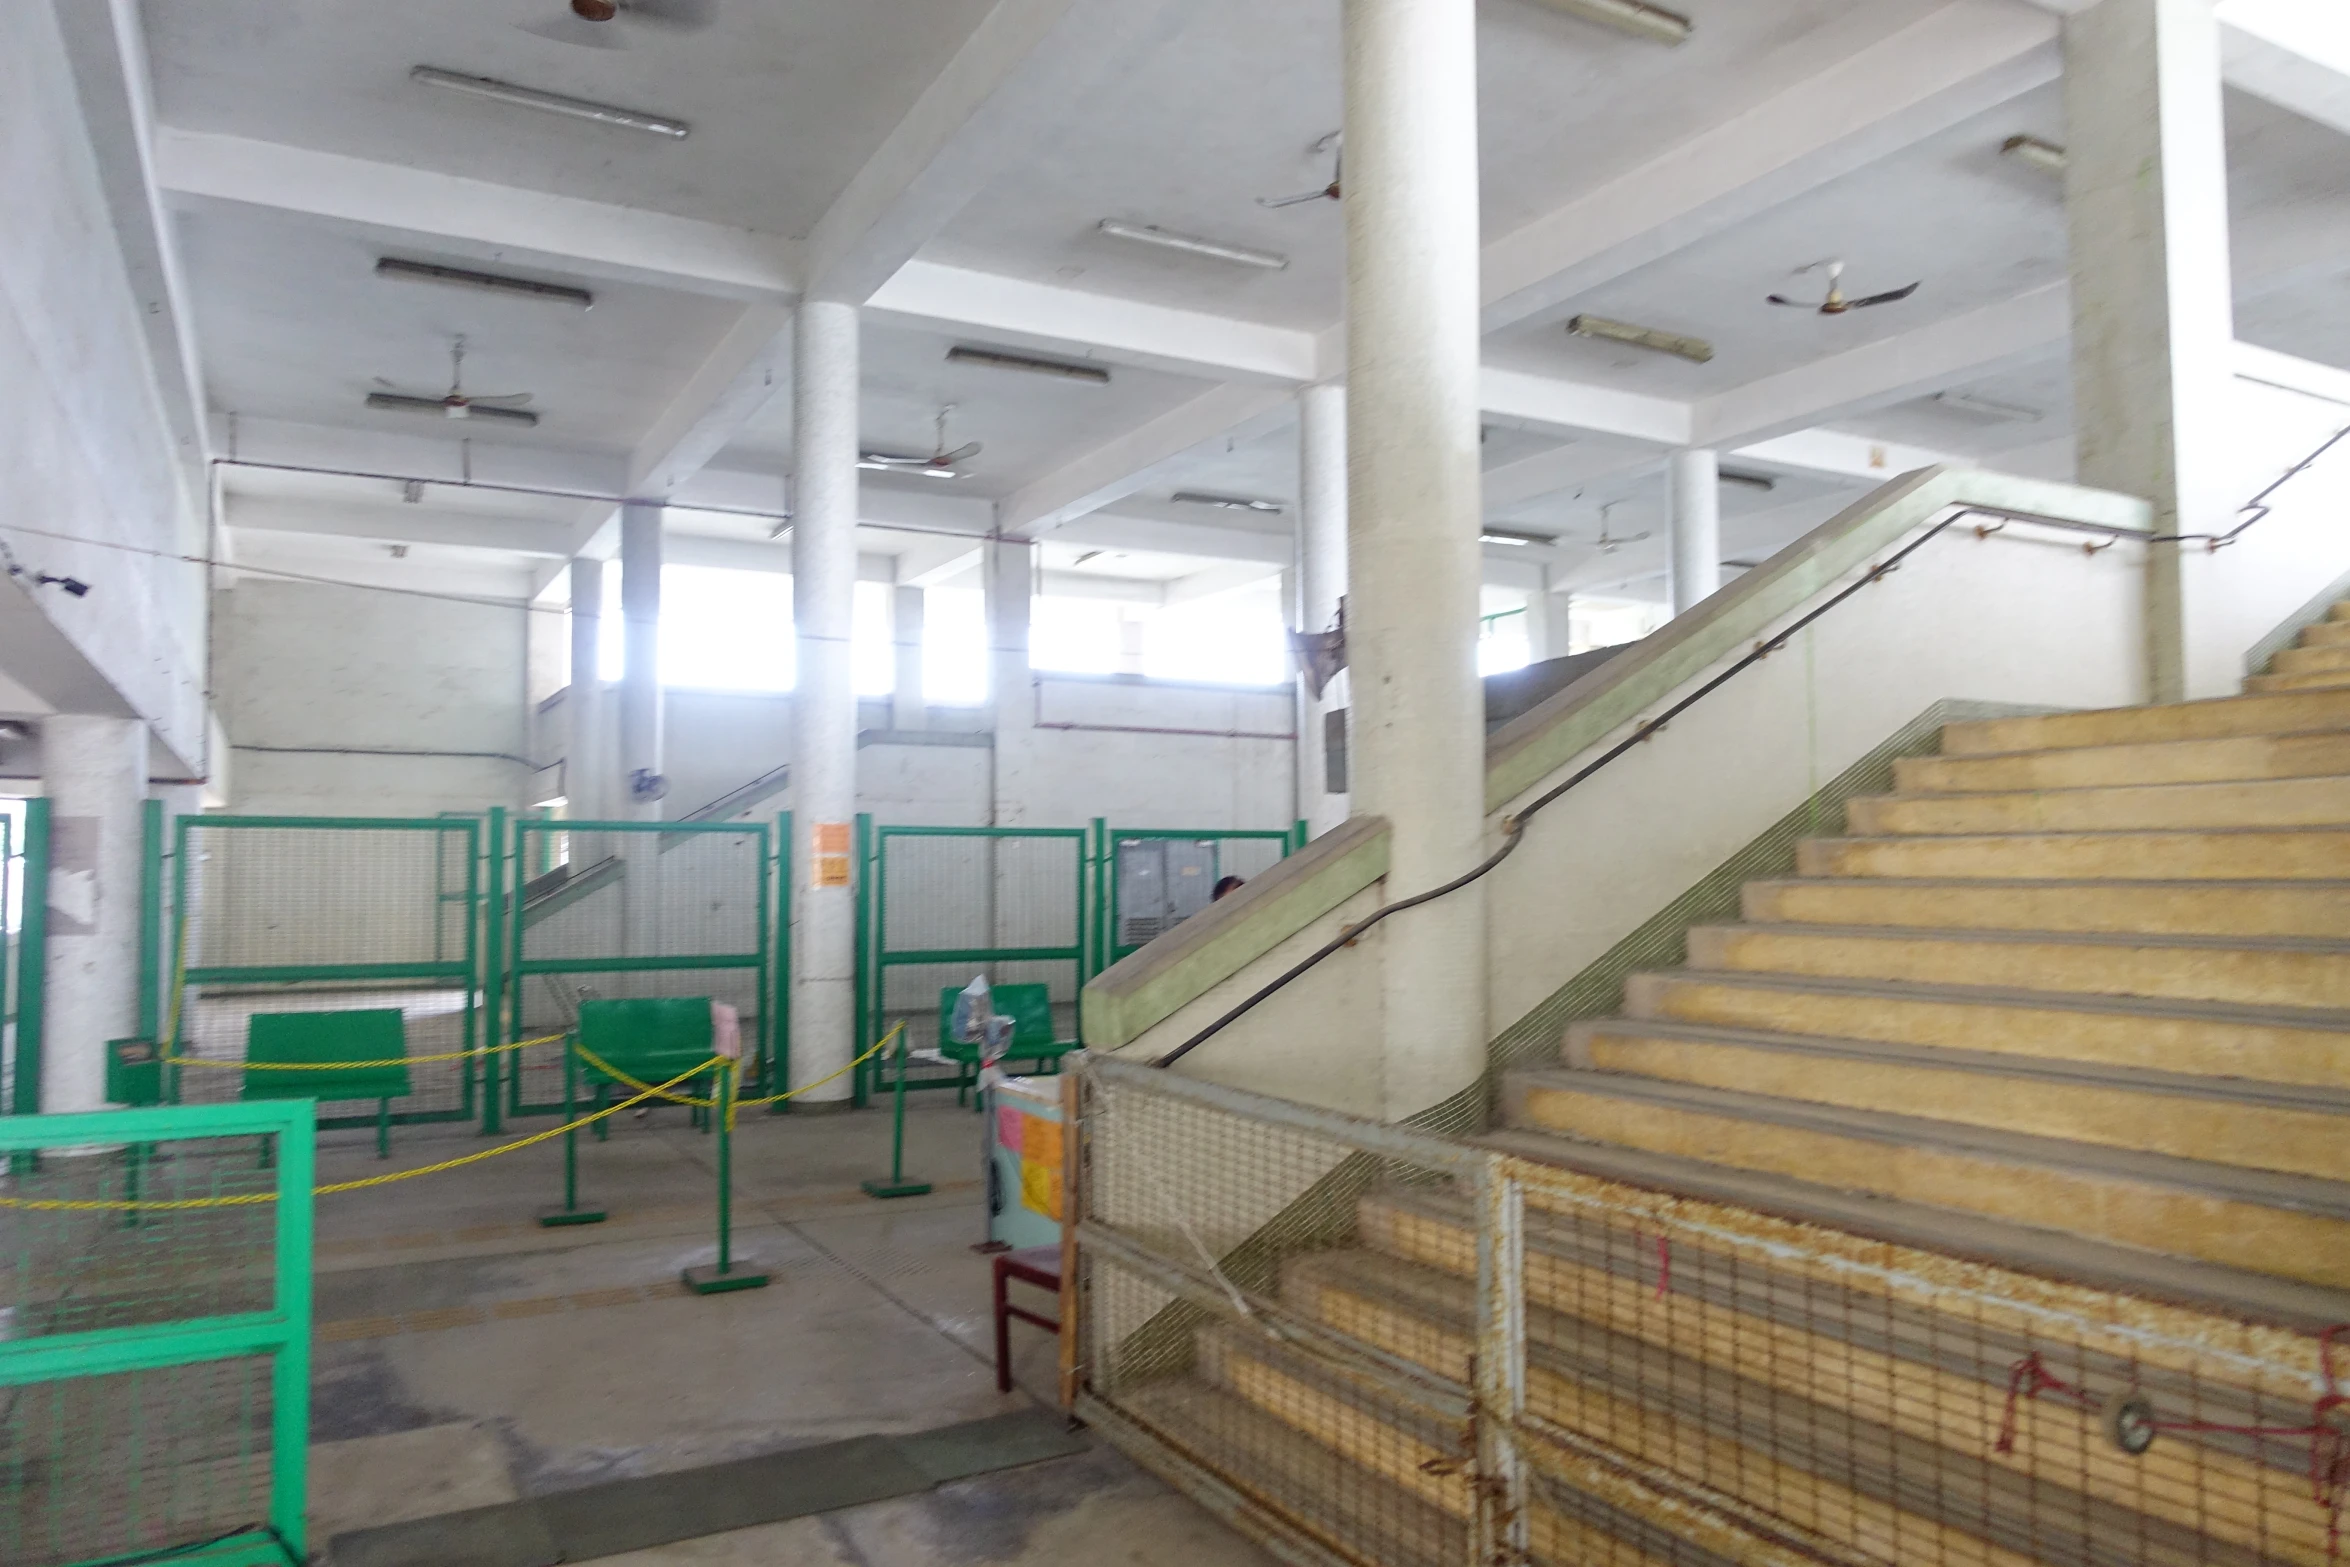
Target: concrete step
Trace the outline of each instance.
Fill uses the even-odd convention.
[[[2335,1291],[2350,1289],[2350,1185],[1878,1112],[1857,1112],[1756,1095],[1588,1072],[1549,1070],[1510,1075],[1505,1088],[1506,1124],[1906,1202],[1951,1209],[2232,1269],[2261,1272]]]
[[[1601,1383],[1632,1378],[1643,1395],[1700,1377],[1706,1390],[1698,1412],[1730,1425],[1743,1410],[1831,1410],[1870,1426],[1874,1454],[1907,1445],[1918,1472],[1938,1477],[1942,1492],[1917,1511],[1994,1537],[1984,1524],[2015,1518],[2016,1478],[2042,1472],[2054,1452],[2076,1459],[2073,1491],[2039,1492],[2025,1511],[2043,1522],[2082,1521],[2099,1506],[2120,1508],[2128,1525],[2151,1518],[2204,1533],[2224,1548],[2267,1543],[2293,1561],[2323,1561],[2325,1522],[2314,1510],[2282,1519],[2245,1504],[2279,1477],[2218,1440],[2181,1441],[2133,1459],[2112,1446],[2089,1409],[2036,1409],[2011,1452],[1997,1450],[2010,1368],[2038,1346],[2024,1311],[1953,1316],[1911,1299],[1894,1301],[1812,1272],[1758,1266],[1755,1258],[1675,1244],[1669,1276],[1650,1263],[1649,1249],[1579,1219],[1529,1209],[1524,1233],[1532,1365],[1595,1363]],[[1419,1277],[1425,1269],[1444,1273],[1462,1290],[1476,1274],[1474,1230],[1464,1202],[1396,1189],[1370,1194],[1361,1205],[1360,1232],[1378,1255],[1347,1254],[1303,1268],[1324,1308],[1371,1316],[1390,1294],[1431,1315],[1446,1305]],[[2160,1403],[2231,1410],[2227,1418],[2256,1424],[2260,1410],[2248,1390],[2144,1368],[2099,1359],[2089,1376],[2134,1386]],[[1774,1455],[1806,1442],[1803,1422],[1768,1434]],[[1952,1517],[1948,1500],[1962,1491],[1972,1503]]]
[[[2333,937],[2350,931],[2350,882],[2123,882],[1989,881],[1810,878],[1747,883],[1742,893],[1742,918],[1753,922],[1932,928],[2166,934]]]
[[[2290,648],[2280,651],[2271,659],[2270,673],[2295,674],[2327,671],[2350,672],[2350,640],[2339,642]],[[2343,629],[2350,630],[2350,623],[2344,623]]]
[[[2350,1182],[2350,1090],[2272,1085],[1999,1054],[1618,1019],[1579,1023],[1570,1029],[1563,1055],[1569,1066],[1857,1110],[1919,1115],[1940,1121]]]
[[[2350,690],[2243,696],[2182,703],[1959,722],[1944,726],[1940,746],[1945,756],[2013,752],[2055,748],[2294,733],[2350,728]]]
[[[1784,925],[1695,926],[1688,933],[1689,967],[1886,981],[2325,1009],[2350,1009],[2350,941],[2276,937],[2266,938],[2114,935],[1950,930],[1906,931],[1859,927]]]
[[[2350,623],[2339,618],[2319,622],[2303,628],[2298,635],[2297,645],[2305,647],[2350,645]]]
[[[1963,987],[1897,984],[1776,974],[1680,971],[1633,974],[1625,988],[1626,1015],[1642,1020],[1947,1049],[1961,1049],[2131,1071],[2153,1071],[2350,1091],[2350,1013]]]
[[[2104,832],[1919,835],[1804,840],[1797,847],[1797,871],[1805,877],[2094,881],[2251,880],[2350,880],[2350,830],[2311,827],[2272,829],[2137,830]]]
[[[1274,1514],[1303,1526],[1314,1537],[1350,1558],[1398,1563],[1400,1567],[1451,1567],[1467,1558],[1467,1522],[1333,1451],[1303,1431],[1227,1389],[1192,1377],[1166,1379],[1120,1395],[1116,1402],[1125,1414]]]
[[[2350,622],[2350,599],[2346,599],[2332,605],[2328,612],[2328,620],[2334,622]]]
[[[1991,834],[2024,832],[2330,826],[2350,825],[2350,775],[2306,778],[2097,787],[1994,793],[1897,795],[1855,798],[1847,804],[1848,832],[1856,836]]]
[[[2322,669],[2296,673],[2273,673],[2248,676],[2244,682],[2247,692],[2260,694],[2330,691],[2350,691],[2350,670],[2336,669]]]
[[[2350,732],[2322,731],[2310,734],[2253,736],[2083,747],[1980,755],[1900,758],[1894,761],[1896,787],[1903,794],[1981,792],[2206,782],[2350,774]]]

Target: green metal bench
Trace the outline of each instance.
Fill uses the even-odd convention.
[[[1052,1016],[1049,987],[1041,982],[991,986],[991,1006],[997,1015],[1014,1018],[1013,1035],[1002,1062],[1025,1061],[1037,1074],[1057,1070],[1061,1058],[1080,1047],[1077,1039],[1058,1039]],[[980,1044],[953,1038],[953,1018],[960,987],[948,987],[941,990],[938,1038],[940,1055],[960,1068],[956,1081],[958,1105],[963,1102],[966,1092],[977,1083]]]
[[[580,1006],[576,1029],[565,1049],[563,1117],[567,1123],[577,1114],[582,1088],[592,1092],[591,1110],[603,1111],[618,1087],[625,1099],[647,1086],[660,1085],[711,1061],[714,1052],[714,1033],[710,999],[705,996],[584,1001]],[[579,1209],[576,1198],[575,1134],[566,1134],[565,1205],[540,1216],[544,1225],[600,1222],[604,1211]],[[715,1068],[668,1091],[682,1097],[713,1098]],[[706,1131],[711,1121],[704,1107],[694,1106],[691,1121]],[[593,1130],[599,1142],[609,1138],[609,1118],[596,1120]]]
[[[403,1012],[396,1008],[328,1012],[256,1013],[249,1018],[241,1098],[247,1101],[297,1099],[325,1101],[377,1099],[377,1146],[379,1159],[389,1156],[390,1101],[411,1093]],[[289,1064],[310,1069],[274,1071],[254,1069]]]

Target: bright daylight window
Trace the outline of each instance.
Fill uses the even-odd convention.
[[[1248,587],[1160,609],[1145,622],[1143,669],[1146,675],[1156,679],[1256,686],[1279,686],[1290,677],[1290,661],[1279,599],[1278,577]]]
[[[1038,596],[1031,601],[1030,664],[1034,669],[1054,672],[1103,675],[1121,672],[1121,604],[1113,599],[1065,596]]]
[[[933,587],[924,593],[923,672],[923,699],[930,706],[969,707],[985,705],[989,694],[989,662],[984,599],[981,589]]]
[[[1502,673],[1522,668],[1533,660],[1529,621],[1531,609],[1524,595],[1513,595],[1515,602],[1496,602],[1495,590],[1487,589],[1481,615],[1477,648],[1478,668],[1481,676]]]
[[[777,692],[792,690],[797,676],[791,576],[780,573],[668,564],[662,570],[661,675],[664,686],[732,691]],[[889,622],[890,602],[888,584],[856,583],[852,627],[852,678],[858,695],[886,695],[893,689],[895,669]],[[599,640],[600,660],[607,680],[618,680],[625,672],[626,652],[619,573],[608,571]]]

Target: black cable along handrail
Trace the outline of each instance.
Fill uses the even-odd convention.
[[[1502,821],[1502,843],[1480,863],[1451,881],[1381,907],[1350,926],[1151,1064],[1159,1069],[1168,1067],[1391,916],[1440,899],[1483,878],[1508,858],[1521,843],[1527,820],[1654,735],[1681,714],[1745,670],[1786,647],[1792,637],[1859,592],[1896,571],[1909,556],[1955,524],[1969,517],[1984,516],[2136,538],[2147,544],[2206,541],[2212,551],[2227,546],[2271,512],[2267,498],[2350,435],[2346,426],[2238,509],[2249,514],[2228,532],[2146,536],[2118,525],[2041,517],[1979,505],[1961,506],[1882,562],[1768,639],[1651,720],[1639,722],[1631,735]]]

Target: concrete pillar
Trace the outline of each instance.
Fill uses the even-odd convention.
[[[46,1017],[41,1068],[41,1109],[47,1113],[87,1111],[105,1108],[105,1042],[136,1033],[141,851],[147,771],[147,728],[137,719],[60,714],[43,720],[41,728],[44,785],[51,813]]]
[[[1669,603],[1673,615],[1680,615],[1717,591],[1720,585],[1720,518],[1718,458],[1712,449],[1694,448],[1674,451],[1668,460],[1667,477],[1669,532]]]
[[[1469,0],[1343,0],[1342,17],[1347,148],[1349,561],[1348,617],[1353,805],[1392,824],[1388,899],[1424,891],[1468,871],[1483,854],[1484,733],[1476,656],[1480,582],[1479,245],[1475,9]],[[1485,1061],[1484,888],[1475,886],[1385,922],[1376,938],[1384,1007],[1383,1105],[1390,1119],[1426,1109],[1477,1083]]]
[[[835,1073],[854,1057],[854,901],[851,835],[855,808],[856,712],[851,663],[858,511],[859,321],[856,306],[830,301],[809,301],[798,307],[795,356],[795,470],[792,554],[797,657],[794,711],[792,800],[794,813],[791,1076],[795,1085]],[[845,1101],[853,1087],[843,1076],[808,1096],[817,1101]]]
[[[570,675],[565,702],[568,718],[564,778],[569,814],[576,819],[601,819],[609,808],[606,769],[605,711],[601,654],[602,609],[605,590],[605,562],[579,556],[570,562],[569,656]],[[585,850],[573,845],[585,864]]]
[[[1572,653],[1571,620],[1572,596],[1567,590],[1551,588],[1552,572],[1545,568],[1543,589],[1534,596],[1529,606],[1529,633],[1535,661],[1566,657]]]
[[[1343,385],[1307,387],[1299,396],[1299,441],[1300,499],[1296,539],[1299,630],[1310,633],[1328,631],[1338,618],[1340,601],[1347,591],[1347,397]],[[1347,677],[1342,671],[1317,699],[1300,675],[1297,762],[1298,816],[1307,822],[1310,835],[1319,836],[1342,823],[1349,813],[1349,795],[1328,791],[1327,715],[1347,703]]]
[[[983,546],[982,579],[987,630],[993,739],[989,824],[1016,825],[1025,818],[1018,803],[1022,797],[1036,715],[1036,698],[1030,664],[1030,641],[1035,553],[1032,541],[992,537]]]
[[[2212,0],[2101,0],[2063,23],[2075,428],[2080,483],[2149,497],[2158,535],[2224,528],[2235,505],[2227,456],[2233,332],[2227,194],[2218,30]],[[2157,544],[2147,551],[2147,681],[2153,701],[2184,696],[2193,615],[2181,583],[2182,546]]]
[[[894,662],[891,727],[905,732],[926,727],[926,703],[923,660],[926,593],[921,587],[901,586],[894,589],[892,607]]]
[[[661,800],[642,796],[640,778],[658,779],[663,771],[663,697],[659,665],[663,510],[659,505],[631,503],[622,508],[621,551],[621,585],[626,667],[620,686],[619,732],[621,765],[615,815],[628,819],[660,820]]]

